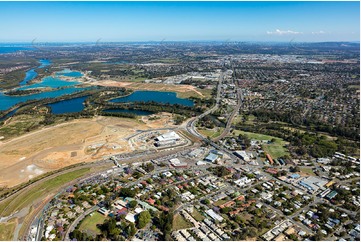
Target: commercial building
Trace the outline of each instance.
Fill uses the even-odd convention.
[[[167,133],[166,133],[155,138],[155,140],[159,142],[172,141],[176,141],[180,140],[180,137],[176,132],[172,131]]]
[[[178,168],[185,168],[189,165],[185,162],[180,161],[178,158],[172,158],[174,159],[170,159],[169,161],[173,167]]]
[[[245,151],[235,151],[234,154],[238,157],[242,159],[247,162],[250,161],[250,158]]]
[[[310,176],[301,180],[298,184],[302,186],[303,187],[308,190],[308,191],[313,193],[317,191],[321,188],[323,189],[324,187],[328,182],[329,181],[326,181],[314,176]]]
[[[214,162],[218,159],[218,155],[217,155],[213,153],[209,153],[208,155],[204,160],[209,162],[216,163]]]

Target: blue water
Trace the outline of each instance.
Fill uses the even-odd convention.
[[[51,107],[51,112],[52,114],[56,114],[73,113],[82,111],[84,108],[85,107],[83,103],[88,96],[82,96],[84,97],[72,98],[74,99],[65,100],[49,104],[47,105]]]
[[[79,82],[75,81],[68,81],[62,80],[58,78],[50,76],[43,78],[41,82],[25,86],[18,88],[20,90],[24,90],[34,88],[43,88],[47,87],[54,88],[62,87],[73,86],[79,84]]]
[[[37,77],[38,74],[37,73],[35,70],[36,69],[32,69],[30,70],[25,73],[26,75],[24,79],[19,84],[20,86],[24,86],[25,85],[30,81]]]
[[[73,87],[74,85],[79,84],[79,82],[73,81],[65,81],[58,78],[49,76],[42,79],[42,82],[29,85],[25,85],[29,81],[33,79],[37,76],[36,69],[40,68],[44,68],[50,65],[52,63],[48,60],[39,60],[40,66],[36,68],[30,70],[26,72],[26,76],[24,80],[19,84],[23,86],[17,89],[20,90],[25,90],[31,88],[42,88],[46,87],[55,88],[68,87],[61,89],[32,94],[24,96],[8,96],[3,94],[5,93],[0,92],[0,110],[6,110],[17,104],[31,100],[37,100],[47,98],[56,98],[60,96],[71,94],[89,89],[90,88],[81,88]],[[6,116],[10,116],[15,112],[10,112],[12,113]],[[73,107],[77,109],[77,106]]]
[[[39,93],[23,96],[7,96],[2,93],[0,93],[0,110],[6,110],[15,105],[29,100],[37,100],[47,98],[55,98],[64,95],[70,94],[81,91],[89,89],[90,88],[82,88],[70,87],[68,88],[62,89],[46,92]]]
[[[29,70],[25,73],[26,75],[24,79],[19,83],[21,87],[25,85],[30,81],[37,77],[38,73],[34,70],[37,68]],[[50,65],[52,63],[48,60],[41,60],[39,61],[40,65],[38,68],[43,68]]]
[[[23,50],[34,50],[33,48],[23,47],[14,47],[4,46],[0,46],[0,54],[11,53]]]
[[[0,121],[2,121],[12,116],[18,109],[19,108],[17,108],[13,110],[4,116],[0,118]]]
[[[50,62],[52,61],[44,59],[39,61],[41,65],[37,68],[43,68],[48,66],[52,63]]]
[[[140,116],[145,116],[153,114],[153,112],[141,110],[131,110],[123,109],[119,109],[113,108],[115,109],[109,109],[103,110],[103,112],[112,113],[129,113],[134,114]]]
[[[177,97],[175,92],[169,92],[147,91],[135,91],[130,95],[123,97],[110,100],[110,102],[118,103],[137,102],[150,102],[154,101],[154,102],[166,104],[166,103],[173,104],[177,104],[187,106],[193,106],[194,104],[192,100],[179,98]]]
[[[61,76],[72,77],[76,78],[81,77],[84,75],[80,72],[76,71],[72,71],[68,69],[66,69],[60,72],[57,72],[56,74]]]

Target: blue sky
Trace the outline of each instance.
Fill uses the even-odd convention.
[[[15,41],[24,42],[32,42],[35,38],[37,42],[84,41],[95,42],[100,38],[102,42],[113,41],[124,41],[199,40],[239,41],[359,41],[360,31],[360,2],[0,2],[0,42],[7,42]]]

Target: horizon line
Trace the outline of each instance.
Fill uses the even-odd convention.
[[[360,43],[360,40],[336,40],[314,41],[295,41],[291,40],[287,41],[283,40],[278,41],[256,40],[132,40],[126,41],[128,40],[118,41],[102,41],[96,40],[98,41],[45,41],[33,43],[34,41],[29,42],[27,41],[0,41],[0,44],[27,44],[31,45],[44,44],[48,44],[67,43],[71,44],[80,43],[92,43],[105,44],[110,43],[108,44],[115,43],[158,43],[177,42],[181,43],[181,42],[185,43],[204,42],[231,43],[240,43],[244,42],[249,43],[287,43],[291,42],[296,43]]]

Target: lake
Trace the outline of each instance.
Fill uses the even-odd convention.
[[[57,102],[48,104],[49,107],[51,107],[51,113],[54,114],[59,114],[70,113],[81,112],[84,108],[85,107],[83,103],[88,96],[84,96],[82,97],[74,98]]]
[[[26,72],[26,76],[24,80],[20,83],[21,87],[17,90],[24,90],[32,88],[44,88],[48,87],[56,89],[57,88],[63,88],[61,89],[32,94],[21,96],[10,96],[4,95],[4,93],[0,91],[0,110],[6,110],[17,104],[31,100],[37,100],[47,98],[56,98],[60,96],[71,94],[89,89],[90,88],[83,88],[73,87],[80,83],[76,81],[68,81],[62,80],[58,77],[54,77],[50,76],[44,77],[41,82],[29,85],[25,85],[30,81],[37,77],[36,69],[48,67],[51,63],[50,60],[39,60],[40,65],[36,68],[30,70]],[[73,75],[79,75],[78,72],[70,71],[72,73],[76,73]],[[64,69],[65,73],[69,73],[69,71]]]
[[[39,60],[40,66],[36,68],[32,69],[31,69],[25,73],[26,75],[24,79],[19,83],[20,86],[24,86],[25,85],[30,81],[37,77],[38,73],[34,70],[36,69],[43,68],[50,65],[52,63],[48,60]]]
[[[9,96],[5,95],[2,93],[0,93],[0,110],[6,110],[15,105],[29,100],[37,100],[47,98],[57,98],[57,97],[78,92],[89,89],[90,88],[82,88],[70,87],[68,88],[60,89],[52,91],[45,92],[27,95],[25,96]]]
[[[62,76],[71,77],[76,78],[81,77],[84,75],[80,72],[76,71],[72,71],[68,69],[65,69],[65,70],[58,72],[55,74]]]
[[[71,81],[61,80],[61,79],[56,77],[48,76],[49,77],[44,77],[41,82],[28,85],[18,88],[18,90],[24,90],[34,88],[44,88],[48,87],[53,88],[58,88],[62,87],[73,86],[81,83],[76,81]]]
[[[185,106],[194,106],[194,104],[192,100],[179,98],[177,97],[175,92],[170,92],[150,91],[136,91],[131,94],[130,95],[110,100],[110,102],[119,103],[140,102],[151,102],[153,101],[159,103],[168,104],[166,103],[173,104],[177,104]]]
[[[110,113],[129,113],[134,114],[140,116],[145,116],[153,114],[153,112],[141,110],[134,110],[120,109],[112,108],[114,109],[109,109],[103,110],[103,112]]]
[[[19,108],[17,108],[13,110],[4,116],[0,118],[0,121],[2,121],[12,116],[18,109]]]

